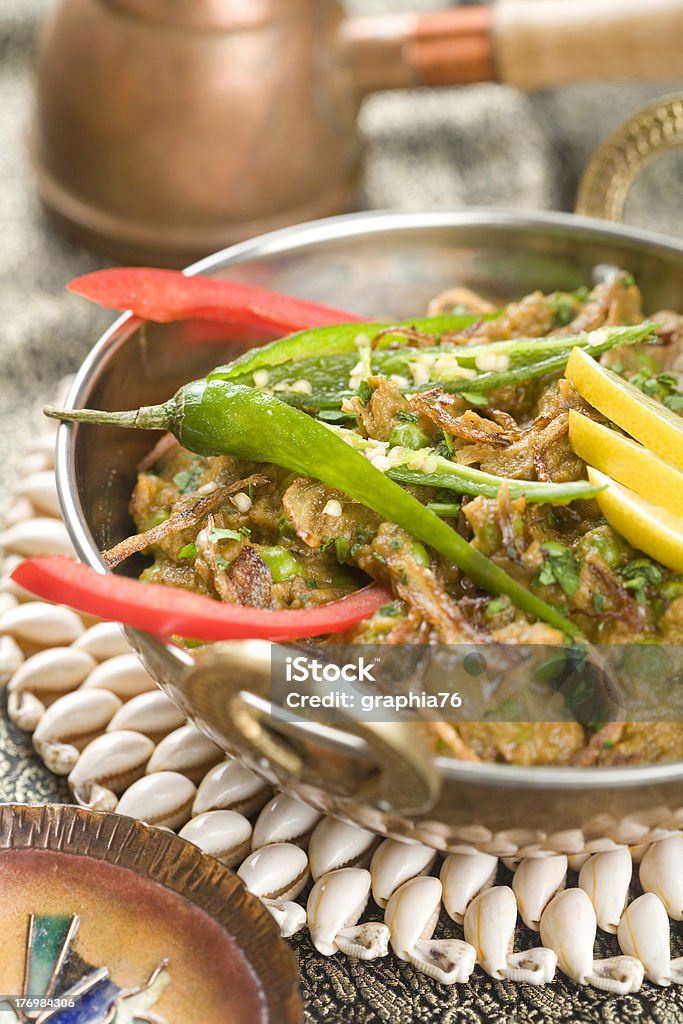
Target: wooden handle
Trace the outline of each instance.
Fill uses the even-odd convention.
[[[497,73],[500,80],[524,90],[540,89],[582,79],[677,79],[683,72],[683,5],[680,0],[499,0],[495,6],[494,35]]]

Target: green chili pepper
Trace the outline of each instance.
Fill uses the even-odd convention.
[[[635,326],[603,328],[579,335],[542,338],[523,338],[477,345],[446,345],[427,349],[401,348],[393,351],[372,353],[372,371],[388,376],[399,375],[410,377],[410,364],[423,362],[429,368],[429,379],[418,385],[407,385],[399,388],[404,394],[428,390],[439,384],[446,392],[462,394],[470,404],[476,404],[486,392],[500,387],[522,383],[539,376],[563,370],[573,347],[579,347],[597,356],[616,346],[648,342],[653,339],[656,325],[647,321]],[[309,410],[338,410],[344,399],[352,397],[355,392],[347,385],[355,357],[341,356],[333,343],[329,356],[278,365],[269,384],[285,388],[280,395],[284,402]],[[253,384],[253,373],[236,373],[239,361],[211,372],[208,379],[233,379],[241,383]],[[305,390],[285,390],[300,380],[308,382]],[[496,360],[505,362],[505,369],[483,369],[488,365],[495,365]],[[349,324],[339,328],[321,329],[330,332],[350,330]]]
[[[618,345],[628,345],[645,342],[654,337],[655,323],[647,322],[631,327],[601,328],[585,336],[568,337],[562,339],[567,347],[546,358],[516,366],[508,370],[484,372],[472,378],[443,383],[443,389],[451,393],[462,393],[479,394],[501,387],[524,382],[536,377],[563,370],[573,347],[582,347],[596,357]]]
[[[382,332],[394,326],[410,327],[439,337],[445,333],[461,331],[473,323],[492,318],[492,315],[470,314],[446,314],[436,317],[406,320],[398,324],[374,323],[354,323],[301,331],[247,352],[232,362],[218,367],[208,375],[208,379],[236,380],[252,375],[256,371],[320,356],[326,357],[358,353],[357,339],[362,334],[371,342]],[[387,333],[379,340],[378,347],[385,347],[404,341],[404,335]]]
[[[399,485],[390,480],[326,426],[271,396],[231,382],[198,380],[182,387],[171,400],[159,406],[124,412],[46,409],[46,415],[64,420],[116,425],[124,427],[171,431],[185,448],[201,455],[230,455],[243,460],[272,463],[321,481],[340,490],[397,525],[450,560],[482,588],[495,594],[506,594],[522,610],[573,637],[581,634],[575,625],[561,613],[535,595],[471,545]]]
[[[530,481],[501,477],[461,464],[455,463],[436,453],[434,449],[428,448],[405,454],[386,471],[387,476],[399,483],[436,487],[474,496],[496,497],[502,485],[507,484],[512,499],[523,496],[530,502],[536,503],[565,504],[574,500],[593,498],[603,487],[591,485],[588,481],[573,481],[561,483]],[[327,429],[339,434],[349,446],[361,452],[371,449],[376,442],[363,438],[354,431],[334,425],[328,425]],[[451,514],[449,505],[446,512],[440,513],[447,516]]]
[[[283,547],[275,545],[273,546],[260,546],[258,550],[259,555],[268,567],[275,583],[281,583],[301,573],[301,566],[295,557]]]
[[[443,518],[458,518],[461,510],[461,506],[459,503],[443,502],[430,502],[426,505],[431,511]]]

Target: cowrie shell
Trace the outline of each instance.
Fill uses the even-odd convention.
[[[28,444],[27,449],[28,453],[41,452],[54,456],[55,448],[55,436],[54,423],[45,424],[45,429],[34,437]]]
[[[638,991],[644,976],[643,964],[631,956],[620,956],[599,960],[592,959],[597,926],[597,921],[594,908],[586,892],[580,888],[569,888],[556,894],[543,912],[540,924],[540,933],[543,944],[557,953],[559,969],[567,976],[581,985],[589,984],[604,991],[622,994]]]
[[[237,872],[247,889],[255,896],[271,900],[294,900],[303,890],[309,878],[308,862],[305,852],[293,844],[287,843],[270,844],[253,852],[244,860]]]
[[[130,653],[130,647],[121,628],[117,623],[109,622],[99,622],[87,629],[73,644],[74,648],[84,651],[89,654],[97,661],[102,661]]]
[[[199,782],[209,769],[224,757],[223,751],[192,724],[188,724],[171,732],[159,743],[150,759],[146,770],[147,774],[165,770],[180,771],[194,782]]]
[[[624,954],[636,957],[643,963],[646,978],[655,984],[666,987],[670,984],[683,984],[683,957],[671,961],[670,950],[670,922],[664,905],[654,893],[646,892],[626,907],[618,927],[617,934],[620,947]]]
[[[445,859],[440,870],[440,878],[443,888],[443,901],[447,913],[457,924],[462,924],[467,906],[482,890],[493,885],[498,868],[498,859],[492,855],[484,853],[451,853]]]
[[[25,477],[20,482],[15,492],[19,496],[26,498],[38,513],[52,517],[59,518],[61,514],[56,484],[55,474],[49,470],[42,470]]]
[[[23,663],[24,657],[22,650],[12,636],[7,635],[5,636],[0,636],[0,685],[4,685],[10,679]]]
[[[301,905],[292,901],[279,901],[262,899],[261,902],[271,915],[280,929],[281,934],[285,939],[299,932],[306,925],[306,911]]]
[[[47,470],[54,470],[54,451],[36,451],[25,454],[19,468],[19,474],[20,478],[29,477],[39,472],[43,472]]]
[[[553,978],[557,961],[555,953],[550,949],[538,948],[517,953],[513,952],[517,912],[517,904],[514,893],[509,886],[494,886],[484,890],[471,901],[465,914],[464,923],[465,939],[475,947],[478,964],[493,978],[523,981],[533,984],[544,984]]]
[[[101,733],[121,705],[121,701],[109,691],[92,689],[92,690],[76,690],[61,697],[51,704],[39,722],[33,734],[33,744],[38,753],[44,756],[44,745],[57,742],[82,748]]]
[[[36,601],[29,601],[6,612],[0,619],[0,634],[12,635],[20,644],[27,643],[39,647],[47,648],[70,645],[85,631],[81,618],[74,612],[63,607]]]
[[[640,883],[645,891],[654,893],[662,901],[670,918],[678,921],[683,920],[683,837],[675,835],[653,843],[643,857],[639,870]]]
[[[113,657],[95,666],[83,684],[84,688],[94,688],[111,690],[121,699],[125,701],[141,693],[156,689],[156,683],[146,670],[136,655],[131,653]]]
[[[391,945],[398,957],[403,960],[408,960],[408,955],[421,939],[431,939],[438,920],[441,906],[442,886],[438,878],[430,876],[417,876],[407,881],[394,892],[388,902],[385,913],[385,921],[391,932]]]
[[[379,841],[374,833],[332,818],[323,818],[315,828],[311,836],[308,850],[311,873],[314,880],[331,871],[346,866],[359,866],[370,861],[371,853]]]
[[[157,743],[165,736],[185,723],[185,717],[167,695],[157,689],[140,694],[132,698],[117,711],[107,727],[107,732],[119,729],[128,729],[142,733]]]
[[[5,529],[19,523],[31,519],[36,516],[36,511],[30,500],[26,497],[19,496],[15,496],[10,502],[4,513],[3,517]]]
[[[121,793],[135,781],[144,774],[145,767],[154,749],[154,745],[151,740],[141,734],[130,731],[121,731],[114,733],[104,733],[86,746],[68,779],[69,785],[77,798],[90,807],[89,794],[94,783],[115,793]]]
[[[84,652],[68,647],[53,647],[35,654],[26,659],[16,672],[9,684],[10,692],[30,691],[44,699],[71,691],[80,685],[96,665],[93,658]]]
[[[35,729],[45,712],[45,704],[33,694],[28,692],[8,693],[8,714],[12,722],[21,730],[31,732]]]
[[[408,880],[393,893],[386,906],[385,921],[390,930],[391,945],[399,958],[412,964],[418,971],[444,984],[467,981],[475,966],[475,951],[472,945],[459,939],[432,939],[440,913],[442,889],[439,879],[426,875],[419,875]]]
[[[620,919],[626,906],[633,868],[629,850],[624,847],[594,854],[581,867],[578,880],[579,887],[587,893],[595,909],[598,927],[611,934],[616,934]]]
[[[420,844],[404,843],[391,839],[386,839],[378,846],[373,855],[370,866],[373,898],[380,908],[384,908],[394,891],[410,878],[428,873],[436,858],[436,854],[434,850]]]
[[[539,931],[541,915],[547,904],[557,891],[565,887],[568,865],[566,855],[560,854],[541,858],[526,858],[519,864],[512,881],[512,889],[516,897],[520,915],[527,927],[535,931]]]
[[[76,559],[76,553],[65,526],[60,520],[46,517],[37,517],[16,522],[0,533],[0,545],[4,551],[20,555],[25,558],[39,556],[62,555]]]
[[[254,813],[264,805],[272,792],[271,787],[262,779],[236,760],[230,759],[218,764],[207,773],[200,784],[193,808],[193,814],[197,815],[210,810],[230,809],[248,816]]]
[[[305,849],[308,845],[311,833],[322,817],[321,813],[296,798],[282,792],[276,794],[262,809],[255,824],[252,840],[252,845],[254,849],[276,842],[293,842]]]
[[[317,880],[312,889],[307,902],[307,919],[312,942],[318,951],[326,956],[333,955],[340,950],[359,959],[369,959],[385,955],[388,949],[389,930],[386,926],[373,921],[355,927],[367,905],[372,879],[368,870],[357,868],[342,868],[330,872]]]
[[[204,852],[220,861],[228,867],[233,867],[241,862],[249,851],[252,828],[248,820],[237,812],[229,810],[214,810],[194,817],[181,829],[180,836],[198,847]]]
[[[0,591],[0,617],[17,606],[19,603],[18,599],[12,593]]]
[[[180,773],[169,771],[142,777],[132,784],[122,795],[117,806],[117,813],[141,820],[151,825],[165,826],[170,829],[177,829],[186,823],[189,819],[196,791],[194,784]]]

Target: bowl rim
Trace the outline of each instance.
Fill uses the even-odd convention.
[[[543,234],[551,230],[565,238],[612,241],[683,256],[683,241],[660,233],[565,212],[516,210],[486,207],[468,207],[463,209],[402,211],[389,209],[358,212],[296,224],[251,238],[213,253],[195,262],[181,272],[189,276],[212,273],[255,258],[299,250],[315,243],[401,231],[469,226],[514,228]],[[440,755],[434,761],[445,779],[478,785],[529,790],[555,789],[567,794],[576,789],[600,790],[646,786],[683,781],[683,761],[652,765],[604,767],[526,766],[490,763],[471,763]],[[74,424],[62,423],[58,429],[56,448],[56,479],[62,515],[78,556],[92,568],[104,575],[109,571],[94,544],[78,501],[74,475]],[[80,365],[64,405],[68,408],[78,408],[91,377],[109,350],[127,340],[143,321],[126,311],[103,333]],[[294,727],[327,739],[330,745],[353,756],[362,755],[365,745],[363,740],[335,728],[303,721]],[[194,663],[188,652],[140,631],[129,630],[160,654],[189,669]]]

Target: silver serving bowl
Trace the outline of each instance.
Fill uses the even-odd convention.
[[[504,854],[526,846],[535,851],[576,848],[577,835],[558,834],[579,827],[587,838],[612,835],[623,815],[646,812],[650,821],[665,823],[683,801],[683,763],[638,767],[590,768],[534,767],[464,763],[448,757],[435,758],[415,737],[415,728],[397,723],[361,723],[340,728],[278,713],[270,717],[268,645],[258,642],[218,644],[191,653],[131,630],[130,641],[161,686],[208,735],[263,775],[329,813],[340,815],[381,833],[413,837],[441,848],[477,847]],[[408,317],[424,309],[429,297],[455,282],[508,300],[534,290],[574,289],[588,281],[596,264],[616,265],[633,271],[643,290],[646,309],[683,308],[683,245],[662,237],[571,215],[470,210],[462,212],[357,214],[290,228],[233,247],[197,263],[188,271],[255,283],[373,317]],[[124,314],[98,342],[79,371],[69,404],[115,410],[164,401],[184,382],[202,375],[238,348],[221,338],[221,329],[200,322],[152,325]],[[66,522],[80,557],[98,570],[105,571],[99,552],[131,533],[128,504],[139,461],[153,443],[148,433],[89,426],[61,426],[58,441],[58,484]]]

